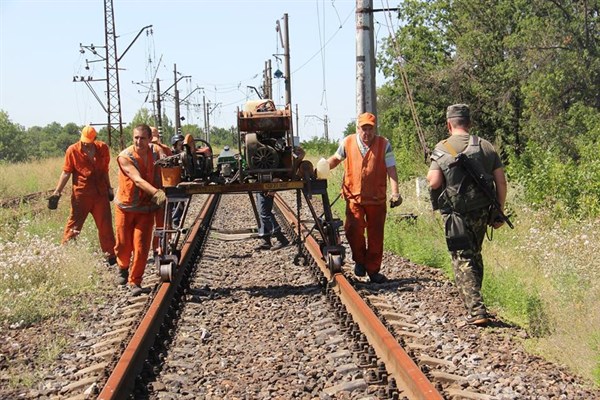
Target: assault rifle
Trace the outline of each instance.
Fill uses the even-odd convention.
[[[460,166],[464,168],[464,169],[491,202],[492,207],[497,215],[496,220],[500,220],[504,222],[513,230],[514,226],[509,219],[502,211],[499,203],[495,195],[491,189],[482,173],[478,173],[477,169],[473,164],[472,160],[467,157],[464,153],[460,153],[455,157],[455,161],[449,164],[449,168]]]

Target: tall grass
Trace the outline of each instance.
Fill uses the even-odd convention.
[[[529,338],[525,342],[530,351],[567,366],[576,373],[600,386],[600,297],[600,220],[575,221],[570,219],[555,220],[548,212],[530,210],[520,199],[519,189],[511,186],[507,203],[515,226],[514,230],[504,227],[493,232],[492,241],[485,240],[483,250],[485,273],[482,292],[486,303],[502,320],[520,325],[528,330]],[[454,279],[449,257],[446,247],[440,215],[431,211],[426,188],[417,196],[415,180],[400,183],[400,191],[405,201],[399,208],[389,209],[385,227],[385,248],[416,263],[442,269],[450,279]],[[341,166],[332,172],[329,181],[330,199],[339,192],[343,170]],[[345,205],[342,199],[333,207],[336,214],[343,218]]]
[[[91,215],[77,240],[60,247],[60,242],[70,207],[68,186],[64,191],[57,210],[48,210],[44,197],[11,209],[0,209],[0,298],[0,325],[25,326],[68,313],[80,311],[78,298],[95,292],[101,286],[102,276],[108,272],[102,268],[103,258],[99,249],[96,229]],[[61,172],[63,159],[57,158],[28,164],[0,165],[0,198],[9,198],[54,188]]]
[[[5,198],[22,196],[28,194],[47,190],[54,189],[62,168],[63,158],[52,158],[28,163],[0,163],[0,198],[5,199]]]

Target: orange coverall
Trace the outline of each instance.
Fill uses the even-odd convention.
[[[101,141],[94,141],[91,145],[95,146],[95,154],[93,159],[86,155],[82,149],[82,143],[78,142],[70,146],[66,151],[63,171],[72,175],[71,211],[64,232],[61,244],[78,236],[82,229],[87,216],[91,213],[97,227],[100,246],[108,259],[114,257],[115,238],[113,230],[111,210],[108,192],[110,187],[108,176],[110,157],[109,147]]]
[[[386,200],[387,170],[385,162],[385,152],[388,140],[378,135],[363,158],[356,140],[356,135],[349,135],[344,142],[346,157],[344,161],[345,172],[342,190],[343,195],[346,200],[346,218],[344,227],[347,238],[352,251],[352,256],[355,263],[363,264],[368,274],[372,275],[379,272],[383,256],[384,227],[387,209]],[[365,228],[367,233],[367,239],[365,242]]]
[[[151,246],[155,215],[158,207],[150,201],[152,197],[137,187],[131,178],[126,175],[119,166],[118,182],[119,180],[118,191],[115,202],[115,218],[116,240],[115,250],[119,268],[124,269],[129,268],[129,274],[128,283],[137,285],[141,284],[147,261],[148,254]],[[135,166],[144,180],[157,187],[159,178],[154,163],[159,157],[158,150],[153,146],[149,147],[153,150],[148,152],[147,159],[142,160],[135,150],[133,145],[120,152],[119,157],[129,158]]]

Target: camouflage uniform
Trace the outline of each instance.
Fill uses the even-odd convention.
[[[466,309],[472,318],[487,314],[481,293],[484,269],[481,252],[483,241],[490,217],[490,206],[491,202],[477,186],[474,182],[464,178],[465,173],[462,167],[452,165],[457,152],[462,152],[467,155],[493,188],[493,179],[492,172],[497,168],[501,168],[502,164],[496,151],[490,143],[475,136],[468,135],[453,135],[448,139],[437,144],[432,156],[431,170],[441,169],[444,175],[445,186],[432,199],[435,209],[440,208],[445,224],[449,250],[451,255],[456,284]],[[463,230],[462,240],[456,248],[452,248],[448,226],[453,215],[458,216]]]
[[[482,245],[488,223],[489,215],[489,209],[486,207],[462,214],[472,243],[471,249],[451,251],[452,264],[455,277],[455,281],[461,297],[466,308],[471,316],[485,314],[486,310],[481,292],[484,270],[484,266],[481,253]],[[442,214],[445,222],[450,214]]]

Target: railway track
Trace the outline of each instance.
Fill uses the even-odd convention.
[[[446,399],[599,398],[600,393],[587,388],[561,368],[524,352],[517,341],[525,332],[500,322],[485,330],[459,324],[463,312],[452,285],[439,273],[387,254],[384,260],[385,272],[391,279],[387,284],[373,285],[353,276],[351,260],[344,268],[344,273],[332,275],[319,255],[319,243],[307,234],[313,225],[304,212],[300,235],[307,242],[300,258],[295,244],[278,251],[256,251],[255,224],[247,195],[197,196],[191,215],[198,215],[183,241],[181,266],[171,283],[161,283],[154,268],[149,267],[143,284],[156,288],[149,296],[129,297],[121,291],[97,330],[75,344],[72,357],[78,360],[56,375],[46,390],[31,392],[29,397],[79,398],[222,399],[381,399],[408,398]],[[294,196],[284,194],[277,200],[278,216],[290,239],[297,237],[299,224],[295,218]]]

